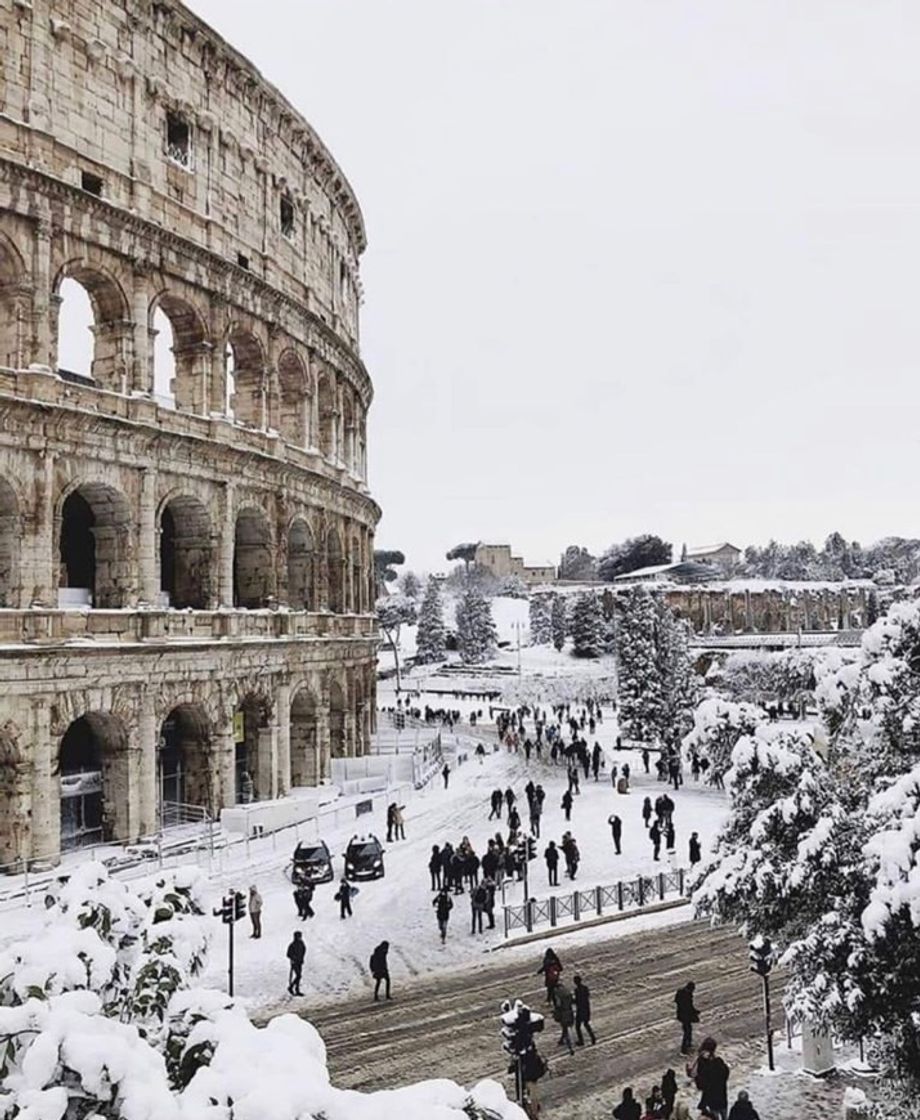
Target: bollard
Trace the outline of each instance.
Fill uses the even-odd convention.
[[[602,888],[598,885],[595,889],[595,902],[596,912],[598,916],[602,915]]]
[[[637,881],[638,905],[641,907],[645,905],[645,886],[644,877],[640,875]]]
[[[624,890],[622,881],[618,881],[616,885],[618,910],[623,912],[624,906]]]
[[[576,889],[572,896],[573,902],[573,917],[575,921],[580,921],[580,902],[579,893]]]
[[[658,879],[659,899],[664,901],[665,893],[665,878],[663,872],[658,872]]]
[[[550,923],[552,927],[555,927],[557,923],[556,897],[551,895],[549,902]]]

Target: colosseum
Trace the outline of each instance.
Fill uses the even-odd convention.
[[[53,864],[68,847],[151,836],[167,824],[248,801],[280,798],[329,777],[332,758],[364,753],[374,727],[376,632],[373,610],[373,535],[380,513],[367,488],[366,419],[373,388],[359,355],[359,258],[366,244],[361,211],[346,178],[308,123],[250,63],[177,0],[0,0],[3,66],[0,73],[0,868]]]

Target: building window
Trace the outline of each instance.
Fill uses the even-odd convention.
[[[191,134],[191,127],[187,120],[178,113],[167,112],[167,156],[173,162],[187,169],[191,169],[192,161]]]
[[[290,196],[286,194],[282,194],[280,200],[280,223],[282,235],[287,238],[293,238],[295,229],[295,214],[293,201]]]
[[[238,251],[237,256],[237,263],[240,268],[247,270],[250,268],[250,262],[248,257]]]
[[[81,186],[83,190],[98,197],[102,197],[103,185],[103,181],[99,176],[87,171],[82,171],[81,176]]]

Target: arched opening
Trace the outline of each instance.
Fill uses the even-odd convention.
[[[12,486],[0,476],[0,607],[14,607],[19,606],[20,591],[19,586],[19,562],[21,535],[21,527],[18,501]]]
[[[148,381],[155,399],[163,406],[203,415],[209,411],[210,356],[212,348],[208,342],[203,319],[192,305],[170,291],[160,293],[151,304],[148,317],[148,325],[151,341],[149,348],[151,369]]]
[[[233,393],[231,400],[232,415],[237,422],[260,430],[265,428],[267,416],[267,390],[264,351],[258,340],[252,333],[235,328],[229,335],[229,345],[232,361]]]
[[[58,372],[66,379],[78,381],[90,379],[110,391],[125,392],[127,388],[128,362],[133,328],[129,320],[127,300],[117,282],[101,271],[77,262],[69,264],[59,275],[55,288],[55,301],[57,308],[54,325]]]
[[[210,722],[204,709],[195,704],[182,704],[173,709],[162,723],[159,736],[157,766],[160,829],[201,820],[201,809],[214,815],[219,802],[213,779]]]
[[[127,606],[134,589],[131,548],[131,523],[130,508],[124,496],[110,486],[100,483],[85,483],[70,493],[62,505],[60,530],[59,605],[73,607],[89,606],[104,609],[117,609]]]
[[[272,769],[273,751],[270,704],[263,696],[249,695],[243,699],[234,719],[235,757],[235,795],[237,804],[269,799],[273,796]]]
[[[171,499],[162,510],[160,529],[160,547],[161,593],[164,605],[179,609],[208,609],[211,603],[212,556],[211,523],[207,509],[199,500],[190,496],[180,495]]]
[[[28,365],[30,359],[31,341],[30,315],[31,307],[25,289],[28,279],[28,272],[19,253],[12,244],[0,237],[0,367],[21,368]]]
[[[272,560],[271,535],[267,519],[260,509],[248,508],[241,511],[236,519],[234,554],[234,606],[246,609],[263,609],[275,594],[274,573]]]
[[[9,872],[21,870],[21,861],[25,858],[28,839],[28,815],[27,801],[29,790],[29,768],[19,740],[18,729],[9,722],[0,727],[0,868]]]
[[[331,759],[346,757],[345,715],[346,711],[346,700],[344,691],[337,681],[332,680],[330,687],[329,734]]]
[[[332,613],[341,614],[344,609],[344,580],[345,570],[342,544],[338,531],[330,528],[326,536],[326,571],[327,593],[327,607]]]
[[[313,605],[314,547],[312,532],[305,520],[298,518],[291,524],[288,535],[287,565],[288,569],[288,605],[294,610],[311,610]]]
[[[327,372],[323,372],[320,376],[317,389],[318,395],[319,429],[319,450],[324,457],[330,460],[335,460],[337,456],[336,425],[337,417],[335,383],[334,378]]]
[[[124,792],[119,789],[127,738],[123,724],[117,717],[103,713],[88,713],[72,722],[61,739],[58,757],[58,771],[60,786],[60,838],[62,851],[123,838],[118,823],[124,819],[124,812],[119,810],[119,797],[124,804]]]
[[[307,371],[299,356],[292,350],[287,350],[280,357],[278,363],[278,372],[280,391],[280,431],[286,441],[299,447],[310,447],[310,421],[311,401],[308,385]]]
[[[291,783],[294,786],[317,786],[324,777],[328,777],[328,760],[320,759],[319,752],[316,718],[316,700],[307,688],[301,688],[291,701],[290,724]]]

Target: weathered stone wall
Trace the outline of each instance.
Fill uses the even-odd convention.
[[[0,856],[0,866],[56,859],[61,846],[62,783],[79,780],[79,763],[61,775],[74,726],[100,759],[104,837],[127,841],[156,830],[166,782],[212,814],[240,799],[242,774],[254,797],[284,796],[293,782],[313,784],[330,774],[329,757],[367,750],[375,705],[372,537],[380,514],[367,488],[366,418],[373,390],[357,349],[363,221],[349,184],[310,127],[247,61],[174,0],[0,0],[0,52],[16,64],[0,68],[0,608]],[[83,286],[93,311],[93,357],[88,370],[59,371],[61,290],[66,279]],[[157,325],[161,312],[171,327],[175,370],[168,403],[154,396]],[[164,755],[182,762],[164,776]]]

